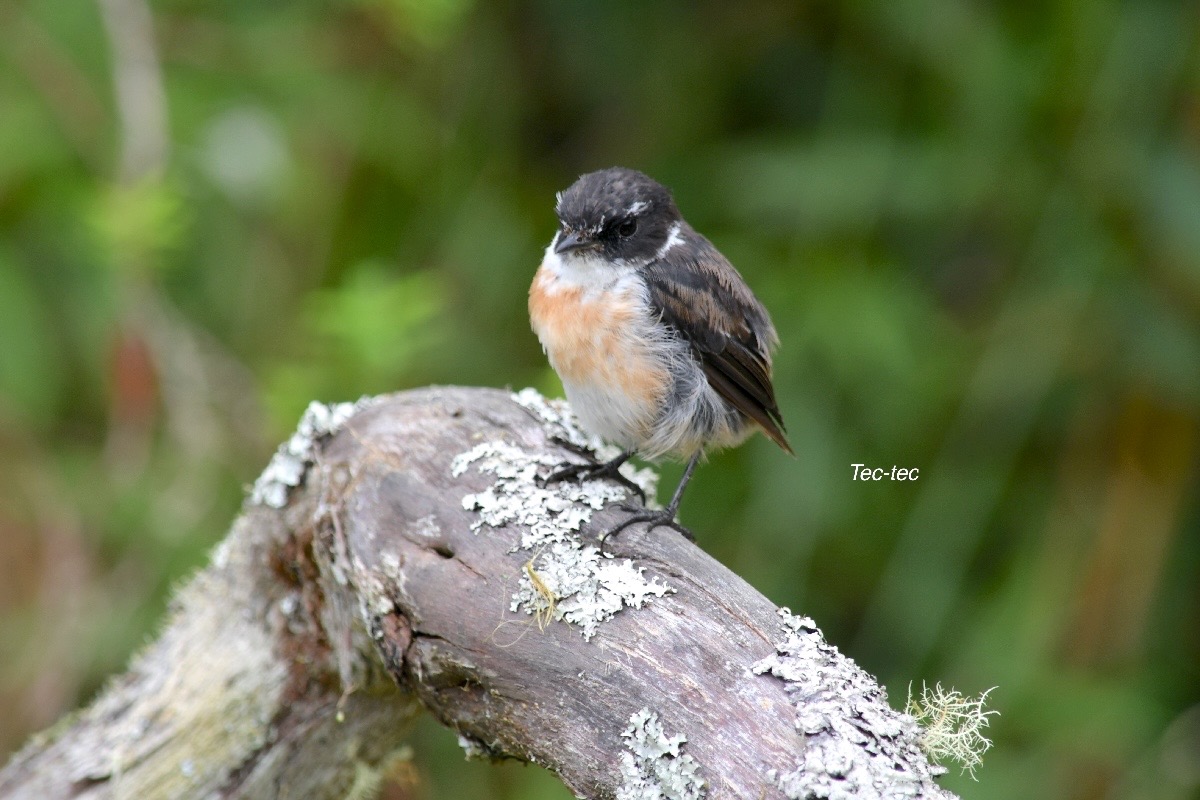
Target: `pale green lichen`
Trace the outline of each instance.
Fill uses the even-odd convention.
[[[776,653],[753,664],[752,673],[780,678],[796,711],[795,726],[805,737],[805,744],[792,771],[767,770],[767,777],[790,799],[797,800],[820,797],[835,800],[877,800],[894,797],[926,798],[944,800],[954,797],[933,782],[945,769],[929,763],[919,744],[920,729],[911,717],[889,708],[885,691],[871,676],[827,642],[811,618],[793,615],[785,608],[779,609],[783,637],[775,643]]]
[[[939,682],[931,688],[923,683],[921,693],[914,697],[910,683],[905,711],[922,727],[919,743],[923,751],[932,759],[940,763],[950,759],[957,762],[965,773],[975,779],[975,769],[981,763],[982,755],[991,747],[991,741],[982,733],[989,725],[989,717],[1000,712],[985,709],[988,696],[995,688],[989,689],[976,697],[969,697],[953,689],[944,689]]]

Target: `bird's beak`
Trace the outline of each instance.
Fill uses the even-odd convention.
[[[584,234],[578,232],[566,230],[561,232],[554,246],[554,252],[559,255],[572,251],[593,247],[596,244],[592,238]]]

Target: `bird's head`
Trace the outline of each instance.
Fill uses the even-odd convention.
[[[615,167],[582,175],[570,188],[558,194],[556,210],[560,225],[551,248],[562,258],[595,256],[614,264],[637,266],[653,260],[663,249],[672,235],[678,233],[682,220],[669,190],[644,174],[630,169]]]

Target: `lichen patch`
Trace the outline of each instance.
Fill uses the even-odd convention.
[[[700,777],[698,763],[689,755],[682,753],[681,748],[687,740],[683,735],[668,735],[659,719],[658,714],[644,708],[631,716],[629,724],[622,734],[626,749],[621,755],[622,784],[617,791],[617,800],[700,800],[706,796],[704,780]]]
[[[315,460],[319,444],[337,432],[351,416],[375,401],[375,398],[365,397],[354,403],[339,403],[326,405],[315,401],[310,404],[302,416],[295,433],[277,451],[266,468],[256,480],[251,493],[251,503],[276,508],[284,507],[292,490],[302,485],[309,469]]]
[[[510,605],[511,612],[524,611],[535,616],[548,615],[579,627],[585,640],[590,640],[602,622],[610,618],[625,607],[640,608],[653,597],[660,597],[675,590],[655,578],[646,579],[643,569],[634,567],[630,559],[619,560],[602,553],[593,545],[580,546],[576,540],[551,543],[534,561],[535,572],[542,587],[535,586],[527,574],[523,576]]]
[[[787,797],[797,799],[815,797],[866,800],[888,797],[936,798],[946,800],[954,796],[937,786],[933,778],[946,770],[929,763],[919,747],[920,729],[912,717],[889,708],[885,690],[852,661],[827,642],[811,618],[794,616],[785,608],[779,611],[783,624],[783,639],[776,644],[776,653],[752,665],[753,674],[770,674],[786,682],[786,692],[796,709],[796,729],[806,735],[806,745],[794,770],[783,774],[773,770],[767,775]]]
[[[578,627],[585,639],[590,640],[600,624],[625,607],[641,607],[651,599],[675,590],[656,578],[649,578],[628,559],[620,560],[602,552],[593,544],[585,544],[578,533],[594,512],[611,503],[628,499],[625,487],[603,480],[565,481],[543,486],[540,481],[562,462],[548,453],[531,452],[506,441],[488,441],[454,457],[450,473],[457,478],[473,467],[496,478],[485,490],[463,496],[463,508],[478,512],[478,518],[470,525],[473,532],[515,524],[523,527],[520,540],[513,551],[530,551],[529,563],[541,586],[535,586],[527,569],[522,571],[509,608],[543,619],[548,615]],[[558,437],[582,447],[593,445],[579,429],[565,402],[549,401],[529,388],[513,396],[516,401],[536,414]],[[644,487],[652,497],[656,477],[652,470],[631,470],[624,473]]]

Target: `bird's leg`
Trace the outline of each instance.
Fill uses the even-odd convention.
[[[679,523],[675,519],[684,491],[694,472],[703,451],[697,451],[688,462],[683,475],[667,507],[660,510],[639,509],[628,506],[622,506],[623,510],[631,512],[629,516],[620,523],[600,536],[601,544],[608,538],[620,532],[627,527],[642,522],[649,523],[648,530],[663,526],[672,527],[690,541],[694,541],[694,535],[686,528]]]
[[[596,461],[593,453],[589,455],[576,450],[581,456],[592,458],[592,463],[586,464],[566,463],[541,482],[546,485],[568,479],[577,478],[581,481],[585,479],[606,478],[621,484],[640,497],[644,503],[646,498],[644,491],[638,484],[619,472],[619,467],[633,455],[633,450],[625,451],[610,461],[602,462]]]

